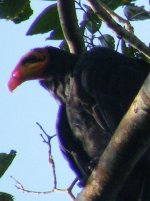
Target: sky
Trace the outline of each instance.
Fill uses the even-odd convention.
[[[4,152],[9,153],[12,149],[17,151],[17,155],[12,164],[1,179],[0,184],[0,190],[14,195],[17,201],[23,200],[26,201],[47,201],[49,200],[54,201],[58,200],[67,201],[72,200],[64,193],[54,193],[46,195],[38,195],[20,192],[15,186],[16,183],[9,177],[12,176],[18,180],[27,190],[44,191],[50,190],[53,186],[53,178],[51,169],[48,163],[48,146],[42,142],[42,138],[40,136],[41,131],[36,124],[36,121],[40,123],[48,134],[52,135],[56,133],[55,128],[55,124],[57,115],[58,103],[39,85],[37,81],[30,81],[25,83],[19,87],[12,93],[9,92],[7,88],[7,83],[11,73],[19,59],[23,55],[31,49],[37,47],[41,47],[49,45],[58,46],[58,42],[47,41],[44,39],[50,35],[47,34],[32,36],[25,36],[25,34],[36,17],[43,9],[49,5],[49,1],[32,0],[31,5],[34,11],[33,16],[28,20],[18,25],[5,20],[0,20],[0,56],[1,54],[0,63],[0,152]],[[52,149],[56,164],[58,187],[61,188],[67,188],[75,176],[68,167],[67,163],[62,156],[59,150],[57,139],[56,137],[52,143]],[[137,23],[134,27],[136,35],[144,42],[149,44],[150,26],[149,20]],[[138,2],[142,4],[146,3],[148,9],[149,9],[147,0],[142,0]]]
[[[44,39],[49,36],[48,34],[35,36],[36,37],[25,36],[25,34],[37,15],[50,3],[46,1],[33,0],[31,5],[34,10],[34,14],[29,21],[26,21],[18,25],[16,25],[11,22],[3,20],[0,21],[0,47],[1,45],[0,53],[1,57],[0,62],[0,114],[0,152],[4,152],[8,153],[13,149],[17,151],[17,155],[13,162],[0,181],[0,191],[8,192],[15,196],[16,201],[25,200],[35,201],[49,200],[53,201],[60,200],[66,201],[71,199],[64,193],[55,193],[47,195],[36,195],[20,192],[15,186],[16,183],[9,177],[12,176],[21,182],[28,190],[43,191],[50,190],[53,186],[53,178],[51,173],[51,169],[48,163],[48,146],[42,142],[42,138],[40,136],[41,131],[36,124],[36,121],[40,123],[48,134],[52,135],[56,133],[55,128],[55,124],[57,113],[58,105],[54,99],[35,81],[28,82],[19,87],[12,93],[9,92],[7,88],[7,83],[12,71],[20,57],[31,49],[37,47],[42,47],[48,45],[58,46],[59,43],[53,43]],[[54,154],[54,158],[57,158],[56,167],[56,172],[57,170],[59,188],[64,188],[68,186],[74,178],[74,175],[67,165],[59,150],[57,139],[56,137],[52,142],[52,147]]]

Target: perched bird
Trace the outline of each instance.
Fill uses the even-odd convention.
[[[45,47],[43,48],[36,48],[32,50],[20,59],[13,72],[8,83],[10,91],[14,90],[18,86],[25,81],[30,80],[39,80],[41,85],[52,94],[53,97],[59,101],[60,105],[57,122],[57,133],[60,143],[60,148],[67,159],[72,169],[73,169],[80,181],[81,185],[86,185],[86,182],[92,170],[95,166],[100,156],[103,152],[120,121],[132,102],[149,72],[150,68],[150,65],[142,60],[135,59],[127,57],[108,48],[97,47],[87,52],[80,56],[71,54],[65,51],[52,47]],[[150,166],[149,149],[134,168],[127,180],[124,184],[116,200],[119,201],[146,201],[150,200],[150,195],[149,191],[150,183],[150,176],[149,172]]]

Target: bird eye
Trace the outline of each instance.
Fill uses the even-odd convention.
[[[22,61],[22,65],[35,63],[40,61],[44,60],[44,58],[38,57],[33,55],[27,58]]]

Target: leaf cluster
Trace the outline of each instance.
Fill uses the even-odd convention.
[[[87,49],[89,49],[98,45],[115,49],[116,45],[116,41],[117,41],[115,37],[109,33],[105,34],[103,32],[103,23],[93,11],[90,6],[81,0],[75,0],[76,10],[78,16],[80,16],[78,19],[79,28],[81,32],[85,42]],[[61,40],[60,47],[67,49],[64,36],[61,25],[58,12],[57,6],[57,2],[53,0],[46,0],[50,2],[50,5],[41,12],[36,18],[27,31],[26,35],[33,35],[40,34],[49,33],[47,40]],[[33,11],[30,4],[30,0],[0,0],[0,19],[10,20],[17,24],[29,19],[29,18],[33,13]],[[138,6],[135,4],[138,0],[98,0],[105,4],[112,12],[119,8],[122,9],[124,16],[128,22],[134,21],[145,20],[150,19],[150,13],[145,10],[144,6]],[[16,152],[12,150],[9,154],[4,153],[0,153],[0,176],[1,178],[12,162],[16,155]],[[135,57],[147,59],[141,53],[131,46],[125,42],[122,38],[118,38],[122,52],[127,55],[131,57]],[[4,192],[0,192],[0,200],[7,201],[13,201],[13,196]],[[134,32],[134,28],[132,31]]]
[[[0,153],[0,177],[2,177],[8,168],[10,166],[16,155],[16,151],[12,150],[11,150],[9,154],[5,153]],[[15,198],[11,195],[5,192],[0,192],[0,200],[5,201],[13,201],[14,199]]]
[[[86,3],[81,0],[76,0],[76,9],[77,15],[81,17],[77,20],[83,37],[86,45],[87,49],[89,49],[98,45],[109,47],[115,49],[116,45],[116,39],[113,35],[107,34],[102,34],[103,23]],[[50,5],[46,8],[39,14],[31,25],[26,34],[27,35],[32,35],[48,33],[49,31],[49,37],[45,38],[48,40],[61,40],[60,48],[66,48],[66,44],[61,26],[57,8],[57,1],[48,0],[46,1],[50,1]],[[15,23],[19,23],[27,19],[31,16],[33,12],[30,6],[30,0],[5,0],[6,1],[1,1],[0,6],[0,19],[7,19],[11,20]],[[136,0],[115,0],[113,1],[105,0],[100,1],[105,4],[107,7],[113,11],[119,8],[121,8],[124,14],[124,18],[125,16],[128,21],[134,21],[150,19],[150,13],[144,9],[144,5],[140,7],[135,5]],[[123,40],[124,39],[120,40],[123,41],[121,47],[123,53],[133,57],[144,57],[140,53],[126,44]],[[18,1],[15,4],[14,1]]]
[[[29,19],[29,18],[33,13],[33,12],[30,6],[30,1],[28,0],[1,0],[0,3],[0,19],[4,19],[11,20],[15,23],[19,23],[25,20]]]

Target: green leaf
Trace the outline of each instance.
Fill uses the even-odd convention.
[[[101,43],[102,46],[105,47],[111,48],[114,49],[115,47],[115,42],[114,38],[110,35],[109,34],[105,34],[101,36],[100,35],[99,39]]]
[[[114,10],[121,6],[128,4],[136,0],[110,0],[112,1],[108,0],[99,0],[103,2],[101,3],[103,3],[107,6],[112,10]]]
[[[84,5],[86,9],[86,11],[83,16],[83,21],[81,23],[82,28],[84,27],[88,29],[88,31],[92,34],[97,33],[95,32],[99,31],[100,28],[102,23],[101,21],[97,16],[92,10],[90,7],[84,4]]]
[[[56,29],[52,31],[51,32],[49,37],[45,39],[48,40],[63,40],[64,38],[64,36],[61,29],[57,28],[59,29]]]
[[[16,16],[13,20],[13,22],[17,24],[25,20],[29,19],[29,17],[33,14],[33,10],[31,8],[29,3],[27,3],[23,10],[21,10],[23,11],[19,13],[18,16]]]
[[[59,18],[57,8],[57,4],[54,4],[47,7],[47,8],[43,10],[41,14],[37,17],[27,32],[26,35],[30,35],[46,33],[50,31],[54,31],[54,30],[58,32],[59,32],[59,34],[63,36],[63,32],[62,34]]]
[[[144,9],[144,6],[139,6],[141,7],[136,6],[133,4],[129,5],[127,5],[124,9],[124,14],[128,20],[132,21],[137,20],[141,20],[150,19],[150,13]]]
[[[101,0],[102,2],[103,3],[111,9],[114,10],[120,6],[122,5],[122,1],[118,0],[112,0],[114,1],[106,0]]]
[[[131,57],[145,60],[146,62],[150,63],[150,60],[143,54],[133,47],[128,44],[128,46],[126,42],[124,42],[126,41],[122,39],[121,42],[121,47],[122,53],[129,57]]]
[[[9,194],[4,192],[0,192],[0,201],[14,201],[14,196],[13,196]]]
[[[66,50],[64,51],[70,52],[69,48],[65,40],[64,40],[59,44],[59,48],[62,50]]]
[[[27,19],[31,16],[33,12],[31,8],[30,7],[30,1],[28,0],[5,0],[0,2],[0,19],[6,19],[14,21],[16,23],[22,22],[23,21]]]
[[[4,153],[0,153],[0,177],[2,177],[2,176],[5,172],[12,162],[16,155],[16,151],[12,150],[11,150],[9,154]]]

